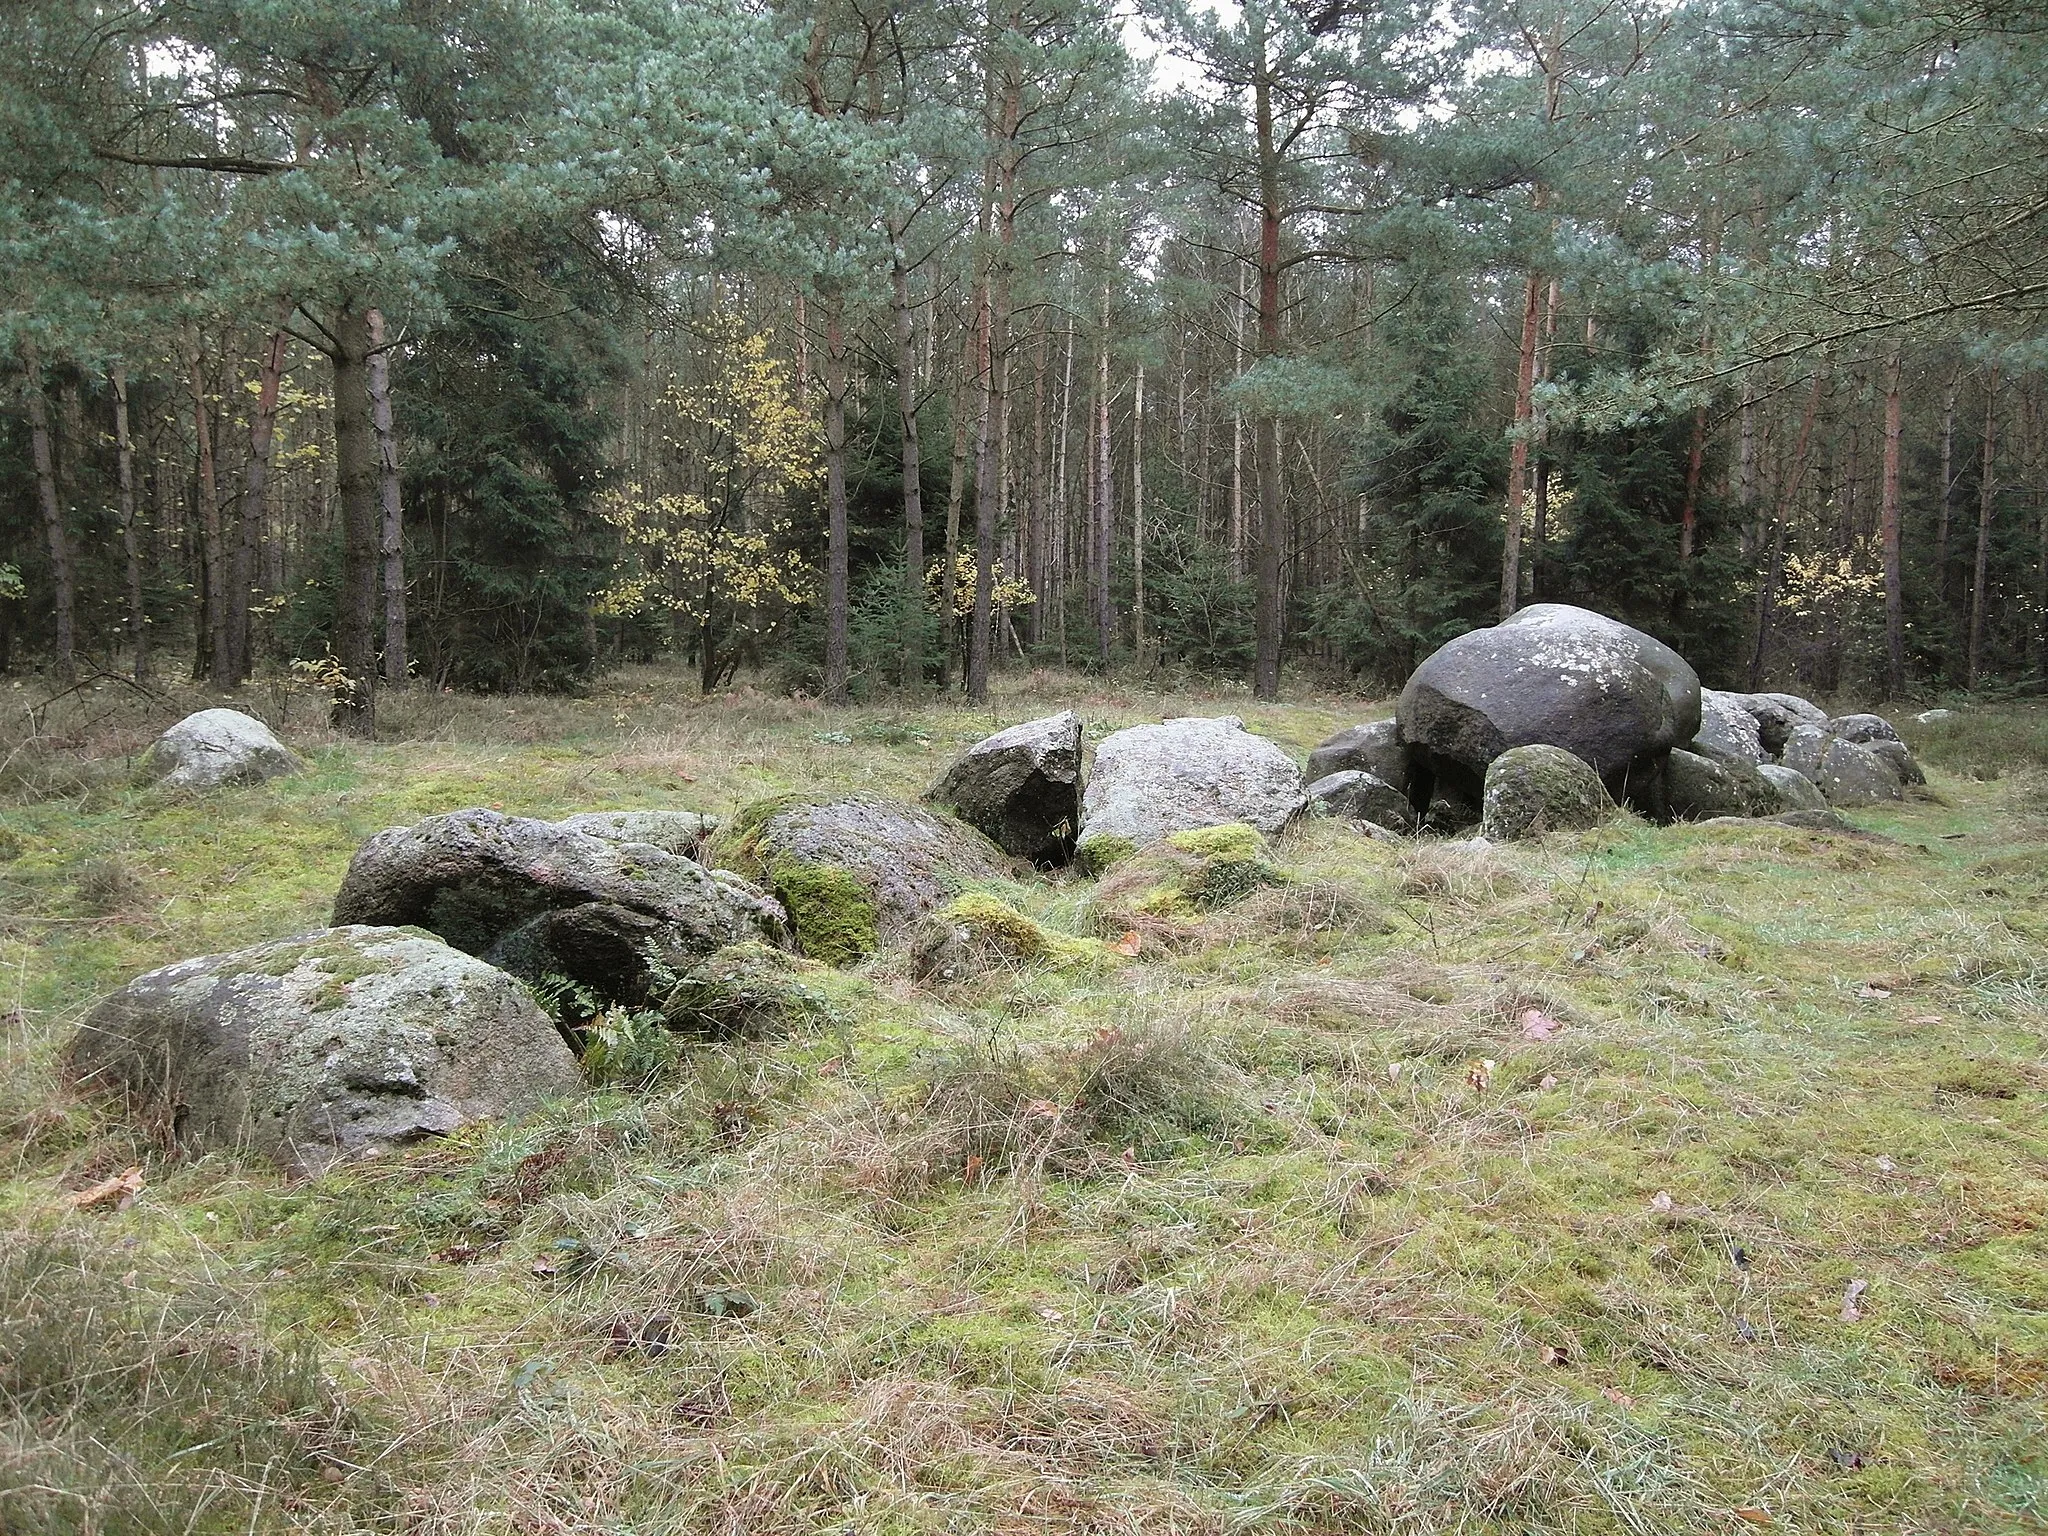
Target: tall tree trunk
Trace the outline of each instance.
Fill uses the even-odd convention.
[[[1145,545],[1144,423],[1145,370],[1141,362],[1136,372],[1131,444],[1132,469],[1133,634],[1135,655],[1140,666],[1145,665],[1148,644],[1144,576]]]
[[[236,681],[229,635],[227,590],[229,574],[224,556],[216,463],[202,352],[195,341],[189,358],[188,379],[194,419],[201,545],[201,583],[205,614],[205,676],[219,686],[232,686]]]
[[[382,311],[373,307],[367,311],[370,350],[367,362],[367,379],[377,453],[379,501],[379,559],[382,581],[382,677],[392,687],[403,687],[409,674],[409,653],[401,485],[389,381],[388,348]]]
[[[1246,533],[1243,466],[1245,443],[1245,419],[1241,407],[1233,405],[1232,415],[1231,476],[1228,521],[1229,572],[1234,579],[1243,577]],[[1247,263],[1237,261],[1237,302],[1233,311],[1233,379],[1244,371],[1244,318],[1248,302],[1246,287]]]
[[[1093,594],[1098,663],[1106,669],[1110,663],[1114,637],[1114,618],[1111,586],[1113,541],[1112,526],[1113,498],[1110,391],[1111,387],[1109,335],[1110,287],[1106,273],[1101,302],[1095,398],[1093,474],[1094,496]]]
[[[1073,516],[1070,434],[1077,339],[1077,315],[1070,309],[1068,314],[1065,353],[1059,406],[1054,472],[1056,489],[1053,561],[1057,594],[1056,623],[1061,662],[1067,665],[1067,597],[1071,572]]]
[[[1894,700],[1905,695],[1905,640],[1901,538],[1901,352],[1895,347],[1886,362],[1880,522],[1883,568],[1886,645],[1886,696]]]
[[[1532,268],[1526,276],[1522,311],[1508,477],[1507,505],[1498,607],[1502,620],[1512,615],[1520,603],[1520,569],[1529,447],[1528,434],[1532,408],[1539,323],[1541,279]]]
[[[112,368],[111,381],[114,397],[118,506],[121,528],[128,627],[133,648],[133,674],[137,682],[146,682],[150,674],[148,622],[145,603],[143,563],[138,535],[138,509],[126,368],[120,363]]]
[[[1802,486],[1810,455],[1813,428],[1826,374],[1816,371],[1801,422],[1793,467],[1777,490],[1771,533],[1756,599],[1753,648],[1748,670],[1749,686],[1753,691],[1762,687],[1767,659],[1772,618],[1783,569],[1791,507]]]
[[[375,624],[379,575],[380,533],[378,467],[371,417],[369,361],[373,347],[367,311],[350,305],[336,310],[331,323],[336,471],[341,539],[341,566],[333,635],[333,654],[346,676],[336,693],[332,720],[337,729],[364,738],[374,737],[377,659]]]
[[[235,566],[229,626],[234,672],[238,680],[248,678],[253,666],[249,597],[254,582],[258,539],[268,517],[268,482],[287,339],[282,329],[270,334],[260,369],[256,405],[250,421],[250,455],[242,502],[241,535]]]
[[[987,424],[977,467],[975,586],[965,689],[971,702],[987,701],[994,621],[993,602],[998,522],[1007,469],[1009,351],[1010,263],[1016,216],[1016,139],[1021,115],[1021,82],[1016,63],[1006,57],[1002,63],[1003,83],[996,97],[993,216],[995,244],[986,281],[987,371]],[[992,74],[998,66],[993,56],[989,65]]]
[[[825,605],[826,615],[823,697],[828,705],[845,705],[849,698],[848,622],[849,532],[845,470],[847,369],[842,306],[836,294],[826,304],[826,353],[823,373],[828,532]]]
[[[1937,593],[1951,627],[1953,623],[1953,590],[1950,547],[1954,480],[1953,450],[1957,401],[1961,376],[1959,368],[1951,376],[1945,390],[1940,455],[1940,484],[1935,556]]]
[[[938,683],[942,692],[950,687],[954,633],[956,628],[958,548],[969,441],[968,385],[977,354],[977,328],[970,326],[966,353],[952,392],[951,411],[952,424],[950,466],[942,568],[940,573]]]
[[[53,602],[52,671],[58,680],[68,685],[75,680],[75,589],[70,540],[59,496],[41,363],[37,351],[31,346],[23,348],[27,376],[24,392],[30,426],[31,450],[51,572]]]
[[[1048,356],[1052,338],[1040,329],[1034,351],[1032,418],[1032,469],[1029,498],[1030,543],[1025,576],[1034,598],[1027,616],[1027,635],[1034,648],[1044,643],[1044,617],[1050,586],[1048,575],[1052,536],[1049,525],[1046,411]]]
[[[1979,681],[1986,614],[1989,553],[1996,498],[1995,466],[1997,418],[1997,392],[2001,370],[1994,364],[1987,377],[1984,426],[1979,489],[1979,520],[1970,603],[1966,660],[1966,687],[1974,689]]]
[[[1260,411],[1257,427],[1258,521],[1253,693],[1260,700],[1277,700],[1284,633],[1282,566],[1287,537],[1281,470],[1279,420],[1270,409]],[[1254,105],[1260,209],[1258,260],[1258,354],[1262,362],[1280,352],[1280,240],[1283,213],[1280,183],[1280,154],[1275,137],[1272,76],[1263,14],[1254,11],[1255,70]]]
[[[904,568],[901,686],[908,690],[921,687],[923,681],[924,537],[921,479],[921,445],[916,405],[916,358],[909,276],[900,247],[902,232],[898,230],[892,260],[892,303],[896,348],[896,378],[901,435],[902,491],[904,510]]]

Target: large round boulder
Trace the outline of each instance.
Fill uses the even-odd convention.
[[[1757,718],[1746,706],[1744,695],[1703,688],[1701,695],[1701,726],[1690,747],[1691,751],[1704,755],[1753,765],[1762,762],[1766,755]]]
[[[1269,834],[1283,827],[1302,804],[1302,775],[1293,760],[1274,743],[1247,731],[1237,717],[1188,717],[1128,728],[1110,735],[1098,746],[1083,800],[1079,849],[1083,862],[1098,868],[1135,849],[1148,847],[1175,832],[1242,823]]]
[[[1881,741],[1898,743],[1901,739],[1895,727],[1886,719],[1873,713],[1854,713],[1829,720],[1825,729],[1842,739],[1862,746]]]
[[[1741,704],[1757,723],[1761,743],[1766,757],[1777,758],[1782,754],[1790,732],[1800,725],[1824,725],[1828,718],[1825,710],[1798,696],[1780,692],[1764,692],[1727,695]]]
[[[1897,766],[1872,748],[1846,740],[1820,727],[1801,725],[1789,735],[1783,757],[1784,765],[1804,775],[1818,788],[1831,807],[1854,808],[1903,799],[1905,781]]]
[[[1427,805],[1440,780],[1470,798],[1478,798],[1489,764],[1511,748],[1538,744],[1559,747],[1594,768],[1614,798],[1628,800],[1661,817],[1665,755],[1696,737],[1702,720],[1697,674],[1677,653],[1645,633],[1593,612],[1560,604],[1536,604],[1489,628],[1473,631],[1444,645],[1415,670],[1401,696],[1396,717],[1411,763],[1410,799]]]
[[[1614,812],[1613,802],[1602,780],[1587,763],[1564,749],[1546,744],[1530,744],[1510,748],[1495,757],[1485,773],[1480,834],[1489,841],[1508,841],[1535,837],[1550,831],[1581,830],[1597,826]]]
[[[346,925],[184,962],[142,975],[97,1005],[70,1044],[64,1063],[69,1077],[86,1089],[121,1093],[162,1139],[183,1150],[252,1150],[296,1170],[317,1172],[344,1158],[447,1134],[473,1121],[505,1115],[581,1088],[575,1057],[525,986],[504,972],[419,932]]]
[[[976,743],[954,761],[924,798],[953,812],[1008,853],[1042,866],[1063,865],[1071,855],[1080,818],[1082,727],[1077,714],[1066,712],[1012,726]]]
[[[1781,764],[1761,764],[1758,769],[1760,775],[1773,790],[1774,800],[1770,814],[1777,815],[1798,811],[1827,811],[1827,803],[1816,784],[1796,770]]]
[[[474,808],[428,818],[413,826],[389,829],[367,840],[354,856],[334,904],[335,924],[415,925],[532,981],[558,976],[576,982],[606,1000],[640,1004],[665,968],[677,969],[726,945],[750,939],[785,940],[785,914],[775,901],[741,878],[651,843],[615,840],[565,825]]]
[[[1710,756],[1676,748],[1671,754],[1667,769],[1667,789],[1671,814],[1680,820],[1704,820],[1721,817],[1759,817],[1777,812],[1780,797],[1755,763],[1723,756]]]
[[[1010,869],[1000,849],[964,822],[893,798],[861,794],[823,801],[792,795],[755,803],[738,813],[714,845],[714,852],[760,879],[787,911],[802,953],[832,964],[852,964],[883,944],[905,941],[922,918],[971,887],[1006,878]]]
[[[174,788],[208,789],[229,785],[253,784],[299,771],[304,765],[263,722],[233,709],[215,708],[193,713],[166,730],[145,754],[141,764],[141,776]]]
[[[1396,721],[1390,718],[1351,726],[1328,737],[1311,751],[1304,775],[1310,784],[1342,771],[1364,771],[1405,794],[1408,788],[1407,750]]]
[[[1419,820],[1405,793],[1368,771],[1352,769],[1336,771],[1311,783],[1304,793],[1304,810],[1355,821],[1366,821],[1391,831],[1412,832]]]

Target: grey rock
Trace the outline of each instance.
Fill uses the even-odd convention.
[[[1337,772],[1353,770],[1368,772],[1405,795],[1409,789],[1407,750],[1396,721],[1390,718],[1349,727],[1322,741],[1309,755],[1304,777],[1312,783]]]
[[[1902,798],[1907,771],[1889,755],[1890,748],[1881,742],[1868,746],[1841,738],[1826,729],[1803,724],[1791,733],[1784,754],[1784,764],[1814,782],[1830,806],[1854,808]]]
[[[260,720],[231,709],[217,708],[195,712],[166,730],[143,757],[141,775],[170,787],[202,789],[256,783],[299,771],[305,765]]]
[[[1043,866],[1065,864],[1072,853],[1081,810],[1082,724],[1071,710],[1009,727],[971,746],[947,770],[925,797],[929,802],[949,809],[1008,853]]]
[[[87,1089],[120,1092],[166,1141],[188,1150],[231,1149],[258,1152],[290,1168],[316,1173],[341,1159],[446,1134],[474,1121],[500,1116],[582,1088],[575,1057],[525,987],[511,976],[423,934],[384,927],[345,926],[186,961],[139,977],[95,1007],[66,1052],[68,1076]]]
[[[611,842],[648,844],[678,856],[697,859],[719,826],[716,818],[689,811],[671,810],[580,812],[552,824],[567,830],[586,833]]]
[[[1858,744],[1867,744],[1879,741],[1898,742],[1900,738],[1895,728],[1883,717],[1870,713],[1858,713],[1834,718],[1828,722],[1826,729],[1841,739]]]
[[[1803,774],[1792,768],[1779,764],[1762,764],[1757,771],[1771,787],[1775,797],[1775,803],[1770,814],[1777,815],[1792,811],[1826,811],[1826,802],[1818,787]]]
[[[1926,783],[1925,774],[1903,741],[1878,739],[1865,743],[1867,749],[1891,765],[1904,785],[1918,786]]]
[[[575,828],[478,808],[431,817],[411,827],[390,829],[369,839],[354,856],[335,901],[335,924],[418,925],[471,954],[486,956],[531,981],[555,974],[577,981],[607,1000],[639,1004],[655,981],[650,955],[670,965],[746,939],[785,940],[785,914],[779,904],[742,879],[649,843],[613,841]]]
[[[1701,726],[1689,750],[1705,755],[1753,765],[1764,761],[1765,754],[1758,717],[1749,709],[1744,695],[1703,688],[1701,695]]]
[[[810,956],[837,964],[850,963],[881,944],[903,942],[922,918],[969,887],[1006,878],[1011,870],[1002,852],[981,833],[954,818],[884,796],[856,795],[834,800],[769,802],[742,812],[734,821],[739,831],[730,846],[741,867],[755,872],[788,908],[801,950]]]
[[[1795,809],[1778,814],[1770,819],[1782,824],[1807,830],[1830,831],[1854,831],[1855,829],[1832,809],[1823,807]]]
[[[1304,809],[1319,808],[1326,814],[1353,820],[1371,822],[1386,828],[1413,831],[1417,821],[1416,815],[1405,794],[1369,771],[1350,769],[1331,773],[1310,784],[1305,791]]]
[[[1915,717],[1916,722],[1922,724],[1933,724],[1953,718],[1957,712],[1946,708],[1934,708],[1918,713]]]
[[[1671,812],[1677,819],[1700,820],[1724,817],[1755,817],[1774,813],[1779,807],[1780,796],[1755,763],[1676,750],[1670,754],[1666,780]]]
[[[1194,717],[1129,728],[1112,734],[1098,746],[1083,800],[1080,843],[1084,846],[1112,840],[1142,849],[1173,832],[1241,822],[1268,834],[1279,831],[1302,803],[1302,780],[1294,761],[1274,743],[1249,733],[1236,717],[1204,718]]]
[[[1792,730],[1801,725],[1824,725],[1827,718],[1825,711],[1798,696],[1781,693],[1728,694],[1739,702],[1758,724],[1761,745],[1766,756],[1774,758],[1780,755]]]
[[[1599,775],[1587,763],[1561,748],[1544,743],[1513,747],[1495,757],[1485,775],[1480,833],[1485,840],[1496,842],[1531,838],[1550,831],[1579,830],[1598,825],[1613,813],[1613,803]]]
[[[1615,797],[1647,800],[1650,813],[1659,815],[1664,754],[1695,739],[1702,720],[1697,674],[1677,653],[1645,633],[1590,611],[1559,604],[1536,604],[1491,628],[1476,630],[1447,643],[1419,666],[1401,694],[1396,718],[1411,757],[1411,798],[1425,803],[1440,780],[1476,799],[1490,762],[1511,748],[1539,744],[1558,747],[1592,767]]]

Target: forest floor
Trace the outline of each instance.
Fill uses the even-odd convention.
[[[1006,680],[993,709],[818,706],[746,693],[701,702],[672,674],[626,673],[586,700],[394,697],[374,747],[329,738],[282,688],[248,696],[312,761],[299,777],[202,796],[129,786],[127,758],[179,713],[104,684],[0,746],[0,1531],[657,1533],[2022,1531],[2048,1524],[2048,713],[1988,708],[1913,734],[1933,781],[1922,798],[1852,818],[1869,836],[1637,823],[1481,852],[1309,824],[1275,843],[1287,880],[1115,965],[1004,969],[934,990],[888,958],[820,987],[810,1024],[769,1040],[690,1045],[665,1078],[300,1182],[225,1155],[169,1162],[110,1111],[59,1089],[52,1058],[94,999],[146,968],[320,925],[354,846],[378,828],[474,803],[545,817],[594,808],[682,807],[722,813],[779,790],[921,791],[956,750],[995,727],[1071,704],[1091,733],[1173,713],[1234,713],[1294,751],[1389,706],[1326,698],[1266,708],[1240,694],[1166,695],[1043,675]],[[1088,881],[1033,880],[1018,897],[1054,931],[1098,932]],[[139,1192],[81,1210],[66,1198],[134,1165]]]

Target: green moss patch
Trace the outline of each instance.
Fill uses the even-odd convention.
[[[875,904],[857,877],[834,866],[805,864],[792,860],[777,860],[767,873],[773,893],[788,911],[802,953],[836,967],[854,964],[873,952],[878,944],[878,919]]]

